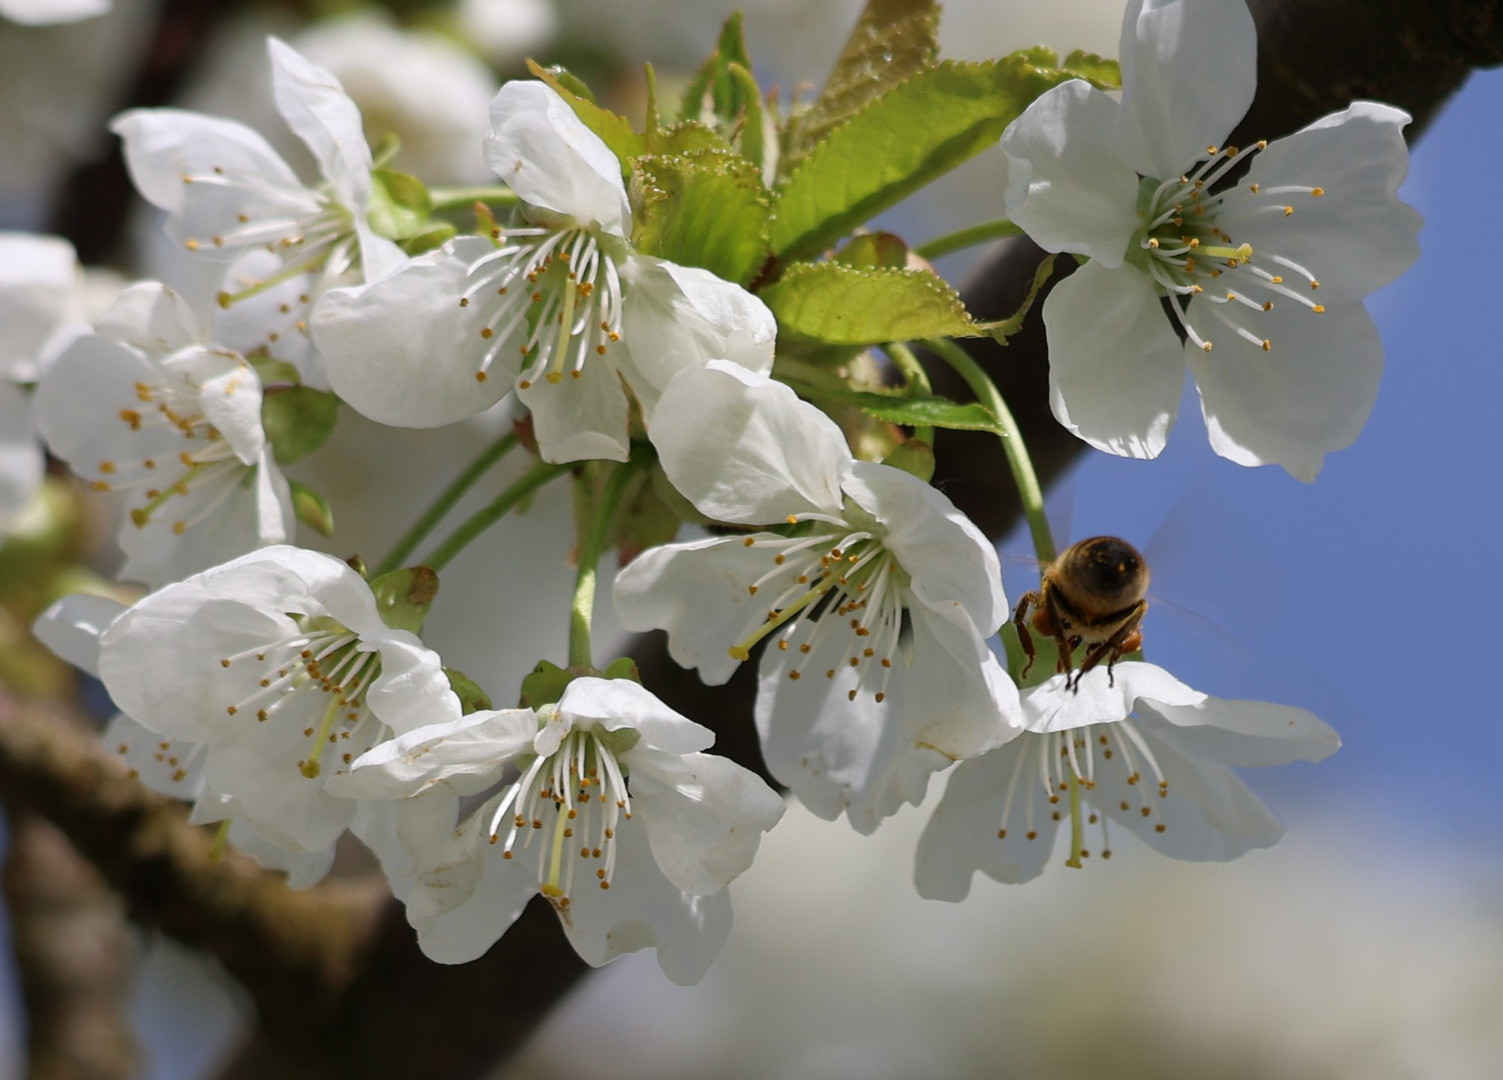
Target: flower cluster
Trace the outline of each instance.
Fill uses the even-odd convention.
[[[896,236],[858,234],[827,259],[823,250],[908,179],[829,211],[802,186],[825,169],[866,184],[786,125],[740,88],[748,70],[718,54],[671,124],[652,110],[641,132],[556,75],[504,84],[491,100],[482,156],[500,183],[451,193],[392,170],[367,146],[359,110],[334,77],[276,39],[269,41],[275,108],[320,170],[308,184],[249,126],[177,109],[130,110],[114,121],[134,183],[218,301],[208,312],[160,282],[135,282],[92,318],[82,309],[72,251],[50,238],[0,236],[0,527],[37,486],[45,446],[120,510],[121,577],[151,590],[131,605],[72,595],[44,614],[36,631],[57,653],[99,677],[119,710],[105,737],[143,784],[193,803],[193,819],[303,888],[323,878],[346,831],[372,848],[429,957],[454,964],[480,956],[540,894],[589,964],[649,947],[675,982],[697,982],[731,929],[727,886],[750,865],[785,804],[762,776],[709,751],[716,734],[657,698],[627,659],[596,667],[591,631],[598,574],[614,572],[607,594],[628,631],[664,631],[671,658],[715,686],[760,652],[753,715],[767,772],[816,814],[870,833],[945,773],[949,782],[916,853],[919,892],[959,901],[977,868],[1007,883],[1037,876],[1067,828],[1070,866],[1109,849],[1108,820],[1177,859],[1228,859],[1277,840],[1280,826],[1230,769],[1322,758],[1338,746],[1334,732],[1302,709],[1210,698],[1138,658],[1141,589],[1124,600],[1109,559],[1076,581],[1059,562],[1012,613],[993,543],[932,483],[935,426],[998,432],[1039,536],[1047,534],[1027,452],[995,387],[947,338],[988,333]],[[1417,218],[1393,196],[1404,167],[1401,112],[1366,102],[1245,154],[1220,146],[1253,94],[1253,32],[1242,0],[1132,0],[1123,27],[1121,100],[1040,60],[948,71],[947,79],[1014,79],[1007,132],[1012,220],[1046,248],[1086,260],[1044,303],[1055,414],[1099,448],[1150,458],[1162,449],[1188,364],[1218,453],[1313,479],[1324,455],[1354,439],[1374,395],[1381,352],[1361,300],[1412,260]],[[452,670],[421,637],[451,560],[499,519],[563,476],[572,482],[577,532],[547,549],[577,564],[566,667],[542,658],[518,688]],[[375,570],[295,545],[298,523],[330,529],[331,507],[295,470],[352,410],[375,424],[418,429],[464,424],[505,401],[520,420],[447,488]],[[519,446],[535,460],[418,563],[412,556],[497,458]],[[978,391],[979,407],[935,398],[906,340],[938,337],[929,345]],[[1010,617],[1027,651],[1055,642],[1033,683],[997,658]],[[524,582],[542,556],[495,544],[485,573]],[[947,145],[942,114],[908,134]]]

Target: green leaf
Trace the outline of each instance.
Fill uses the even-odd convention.
[[[1070,53],[1065,59],[1061,67],[1072,75],[1088,80],[1099,89],[1106,90],[1120,89],[1121,85],[1120,65],[1116,60],[1105,58],[1093,53],[1077,50]]]
[[[467,715],[477,711],[493,709],[493,705],[489,696],[480,686],[459,670],[444,666],[443,670],[452,689],[460,701],[462,714]]]
[[[625,118],[595,104],[579,80],[561,67],[544,68],[529,59],[527,63],[532,74],[556,91],[568,103],[585,126],[598,135],[616,155],[622,166],[623,178],[629,175],[628,160],[645,151],[644,137],[636,132]]]
[[[708,99],[710,110],[717,119],[734,121],[743,103],[738,100],[739,89],[729,75],[729,67],[734,64],[748,70],[752,66],[744,41],[742,12],[736,11],[728,18],[721,31],[716,50],[703,64],[685,89],[681,103],[680,115],[682,119],[702,119]]]
[[[431,228],[432,201],[426,186],[416,177],[389,170],[378,170],[372,173],[372,188],[367,220],[373,230],[380,236],[399,241],[419,235]]]
[[[657,155],[685,154],[709,150],[733,153],[733,147],[717,131],[697,120],[683,120],[654,132],[646,141],[646,153]]]
[[[891,233],[879,231],[856,235],[833,256],[834,261],[849,266],[861,268],[883,267],[897,269],[906,268],[908,261],[908,246],[900,237]]]
[[[809,153],[777,193],[772,240],[772,250],[785,259],[812,257],[865,221],[996,142],[1004,130],[1037,96],[1068,77],[1064,72],[1032,63],[1039,55],[1017,55],[986,63],[947,62],[921,72],[860,111]]]
[[[765,261],[770,199],[762,185],[758,167],[738,155],[725,150],[704,150],[684,154],[643,156],[634,161],[632,182],[633,204],[637,209],[634,242],[639,250],[683,265],[701,267],[728,281],[744,284],[752,280]]]
[[[936,0],[869,0],[819,96],[812,107],[790,123],[781,169],[786,173],[805,154],[834,129],[876,99],[930,65],[938,55],[937,32],[940,8]]]
[[[923,396],[906,397],[868,392],[815,389],[800,385],[797,389],[800,393],[823,402],[847,404],[869,415],[890,423],[911,427],[930,427],[1000,433],[999,425],[989,410],[978,402],[960,403],[943,397]]]
[[[426,565],[401,569],[382,575],[369,583],[383,622],[390,628],[419,633],[439,588],[438,574]]]
[[[334,523],[332,509],[323,497],[307,485],[297,480],[290,480],[289,485],[295,514],[298,520],[326,538],[332,537],[334,532]]]
[[[976,336],[981,332],[960,301],[958,294],[940,278],[926,270],[873,268],[859,269],[832,262],[791,266],[776,283],[758,293],[778,318],[781,334],[831,345],[865,345],[938,337]]]
[[[267,439],[272,443],[275,460],[282,465],[294,463],[315,450],[328,438],[336,426],[339,400],[335,395],[303,386],[273,387],[267,389],[263,397],[262,422]]]

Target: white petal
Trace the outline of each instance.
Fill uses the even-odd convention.
[[[320,351],[314,346],[310,331],[314,303],[321,295],[318,275],[296,274],[267,287],[263,284],[285,269],[280,258],[270,250],[256,249],[247,252],[226,271],[223,292],[234,294],[257,288],[255,294],[234,300],[230,307],[218,310],[213,316],[212,337],[217,342],[247,357],[257,354],[281,359],[296,368],[303,384],[322,391],[329,388]]]
[[[67,323],[82,320],[79,271],[73,246],[61,238],[0,231],[0,379],[33,380],[37,377],[37,362],[50,338]],[[14,431],[11,425],[0,423],[0,431]]]
[[[94,324],[95,333],[102,337],[141,349],[150,355],[159,356],[204,343],[202,328],[191,307],[183,297],[169,287],[156,282],[140,282],[124,289],[111,306]]]
[[[1144,700],[1137,704],[1141,714],[1158,718],[1171,727],[1157,731],[1157,737],[1196,757],[1236,767],[1256,767],[1286,764],[1295,760],[1320,761],[1341,747],[1337,732],[1305,709],[1256,701],[1238,701],[1210,698],[1197,705],[1163,705]]]
[[[645,551],[619,572],[614,583],[614,600],[623,628],[638,632],[656,629],[667,630],[670,656],[682,667],[698,669],[702,680],[710,686],[726,682],[740,662],[729,655],[728,648],[742,641],[767,619],[767,602],[748,593],[748,586],[772,568],[772,556],[755,544],[749,548],[742,537],[717,537],[703,540],[659,546]],[[754,540],[776,542],[772,534],[756,534]]]
[[[1110,269],[1121,266],[1130,238],[1142,224],[1135,210],[1140,180],[1132,168],[1116,156],[1110,137],[1120,107],[1111,97],[1080,80],[1071,80],[1044,93],[1005,131],[1000,145],[1010,159],[1006,200],[1010,218],[1045,250],[1088,255]]]
[[[327,786],[331,793],[346,797],[370,799],[401,798],[420,794],[442,782],[460,796],[480,793],[500,779],[507,765],[523,754],[531,752],[537,731],[537,717],[531,708],[477,712],[442,723],[415,729],[379,744],[353,762],[349,773],[330,778]]]
[[[367,637],[363,645],[378,645],[381,656],[381,674],[368,686],[365,702],[376,717],[399,734],[416,729],[457,719],[461,716],[461,705],[443,669],[439,655],[426,647],[413,635],[404,631],[387,631],[383,634]]]
[[[823,412],[799,400],[790,388],[733,363],[713,361],[675,375],[664,394],[650,435],[671,483],[705,515],[722,521],[756,525],[782,522],[788,515],[806,513],[839,514],[843,504],[839,485],[852,460],[841,431]]]
[[[603,141],[583,124],[571,108],[552,89],[537,81],[512,81],[504,84],[490,104],[492,130],[486,137],[484,151],[488,165],[525,203],[567,216],[582,226],[597,226],[603,231],[624,239],[631,231],[631,213],[622,179],[621,163]]]
[[[714,733],[676,712],[639,684],[630,680],[586,677],[570,681],[558,705],[559,711],[572,722],[575,728],[601,727],[607,730],[630,729],[639,733],[645,746],[674,755],[681,755],[703,750],[714,743]]]
[[[33,423],[32,404],[24,392],[8,383],[0,381],[0,534],[4,533],[14,519],[32,500],[41,485],[45,467],[44,455]]]
[[[1218,454],[1244,465],[1278,464],[1297,478],[1310,483],[1319,474],[1325,454],[1351,445],[1364,425],[1376,396],[1383,365],[1382,346],[1375,324],[1360,303],[1337,305],[1319,314],[1287,301],[1266,312],[1253,312],[1246,325],[1272,342],[1268,352],[1226,331],[1218,333],[1211,353],[1189,347],[1185,352],[1198,387],[1211,444]],[[1192,318],[1202,302],[1192,304]]]
[[[1053,288],[1043,309],[1049,350],[1051,406],[1058,421],[1096,448],[1126,457],[1151,458],[1160,454],[1176,417],[1184,381],[1184,355],[1150,278],[1134,269],[1108,270],[1092,261]]]
[[[453,245],[413,260],[406,268],[367,287],[330,290],[317,305],[312,328],[314,340],[324,357],[329,381],[336,393],[356,410],[380,423],[408,427],[437,427],[480,414],[511,390],[519,359],[513,351],[503,351],[483,382],[476,377],[488,341],[479,335],[487,316],[478,304],[462,309],[459,303],[469,282],[467,259],[454,252],[469,252],[473,245]]]
[[[774,316],[762,301],[744,289],[700,268],[683,267],[658,259],[632,255],[621,268],[625,286],[622,334],[617,363],[642,404],[644,419],[650,424],[658,399],[672,377],[685,368],[713,359],[728,360],[764,376],[771,373],[776,325]]]
[[[961,763],[951,774],[943,796],[919,840],[916,854],[915,885],[921,897],[959,903],[968,895],[973,874],[978,869],[999,882],[1018,884],[1039,876],[1053,853],[1057,829],[1044,787],[1038,782],[1039,737],[1026,735],[976,759]],[[997,836],[1006,812],[1006,837]]]
[[[70,23],[99,16],[109,11],[113,0],[3,0],[0,4],[0,15],[20,25],[34,26]]]
[[[1089,801],[1161,853],[1174,858],[1195,861],[1227,861],[1254,849],[1272,846],[1284,833],[1276,818],[1231,770],[1222,764],[1192,757],[1157,736],[1159,730],[1149,722],[1140,727],[1168,784],[1167,795],[1161,798],[1149,783],[1128,786],[1123,768],[1098,774]]]
[[[272,67],[272,89],[279,113],[314,155],[323,176],[332,182],[340,203],[362,217],[370,195],[372,160],[359,110],[333,74],[313,64],[281,40],[270,36],[267,41]]]
[[[1130,715],[1141,698],[1172,706],[1195,706],[1207,700],[1206,695],[1192,689],[1158,666],[1137,661],[1126,661],[1116,665],[1111,672],[1098,668],[1082,676],[1078,689],[1061,674],[1022,692],[1022,704],[1028,731],[1044,733],[1072,730],[1089,725],[1114,723]]]
[[[1329,305],[1357,300],[1398,278],[1419,255],[1417,235],[1423,222],[1417,211],[1401,202],[1395,191],[1407,173],[1408,151],[1401,132],[1411,118],[1401,110],[1370,102],[1358,102],[1272,144],[1254,158],[1245,182],[1229,195],[1218,221],[1224,220],[1236,241],[1252,243],[1255,262],[1276,273],[1283,272],[1301,288],[1304,282],[1261,256],[1280,255],[1306,268],[1321,282],[1316,298]],[[1276,196],[1295,208],[1293,215],[1263,214],[1240,221],[1235,216],[1241,203],[1268,203],[1269,197],[1250,194],[1246,184],[1259,183],[1266,193],[1286,185],[1324,188],[1319,198],[1295,192]]]
[[[168,212],[167,233],[201,257],[233,259],[245,246],[229,240],[250,221],[299,217],[317,212],[321,205],[261,135],[239,123],[177,109],[135,109],[114,118],[110,129],[123,138],[127,168],[138,191],[152,204]],[[224,245],[215,245],[214,237],[226,238]]]
[[[617,863],[609,891],[585,885],[576,888],[564,928],[577,952],[589,965],[600,966],[622,954],[655,947],[663,973],[678,985],[693,985],[702,978],[729,934],[732,918],[727,890],[707,897],[682,893],[663,874],[652,856],[644,830],[635,821],[624,823],[618,832]]]
[[[312,852],[293,851],[279,845],[252,823],[242,818],[232,820],[227,839],[235,849],[255,859],[263,868],[282,872],[287,875],[287,886],[294,890],[308,889],[322,881],[332,867],[335,852],[332,846]]]
[[[709,895],[717,892],[751,865],[764,833],[776,825],[786,808],[783,799],[756,774],[722,757],[698,753],[681,756],[635,748],[622,757],[630,772],[633,810],[646,827],[655,861],[673,885],[688,894]]]
[[[189,385],[198,387],[199,406],[203,418],[222,434],[241,462],[249,466],[260,462],[266,439],[261,420],[263,397],[259,378],[253,368],[237,354],[220,349],[192,346],[166,358],[161,364],[164,371]]]
[[[1008,618],[1009,608],[1002,586],[1000,565],[994,546],[948,498],[930,485],[901,470],[871,463],[855,461],[842,487],[851,500],[873,515],[884,527],[883,545],[894,555],[911,578],[912,593],[919,602],[931,608],[961,612],[984,637],[989,636]]]
[[[33,624],[32,633],[59,657],[97,678],[99,671],[99,640],[104,631],[126,608],[118,601],[107,597],[76,593],[62,598],[51,605]]]
[[[1125,11],[1120,52],[1123,92],[1115,142],[1121,159],[1142,175],[1160,180],[1174,178],[1206,154],[1207,147],[1219,146],[1247,111],[1256,89],[1256,30],[1244,0],[1133,0]]]
[[[439,963],[455,964],[469,962],[484,954],[515,921],[538,888],[529,866],[501,858],[500,845],[490,845],[485,838],[471,839],[469,859],[444,865],[424,875],[408,897],[408,916],[418,934],[420,948],[427,957]]]
[[[603,362],[587,362],[576,376],[567,375],[556,383],[543,379],[526,388],[517,390],[519,400],[532,411],[540,455],[546,461],[552,463],[597,459],[628,461],[630,445],[628,430],[629,404],[619,376],[612,366]]]
[[[350,829],[376,856],[396,898],[405,902],[421,874],[431,866],[437,852],[445,849],[452,842],[460,799],[450,791],[434,790],[420,797],[385,800],[365,800],[359,804]]]
[[[169,797],[190,801],[199,797],[204,788],[205,764],[204,744],[165,739],[123,713],[117,713],[110,719],[101,738],[104,747],[119,756],[128,770],[148,789]]]
[[[915,606],[909,609],[912,631],[912,668],[905,672],[900,690],[904,720],[921,744],[933,748],[952,760],[974,757],[1017,736],[1023,729],[1023,714],[1018,690],[974,628],[967,622]]]

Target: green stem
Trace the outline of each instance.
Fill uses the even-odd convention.
[[[1001,394],[977,362],[961,347],[950,339],[932,339],[924,345],[951,366],[969,386],[980,402],[992,412],[998,423],[1000,438],[1017,487],[1038,559],[1045,564],[1053,562],[1057,555],[1044,507],[1042,490],[1017,423]]]
[[[519,203],[520,199],[511,189],[498,185],[487,186],[437,187],[430,189],[429,193],[433,211],[457,209],[467,209],[476,202],[492,205],[511,206]]]
[[[1021,235],[1023,230],[1008,219],[1000,219],[971,226],[930,240],[912,249],[914,254],[928,261],[964,248],[1002,238]]]
[[[903,375],[908,389],[908,396],[919,394],[932,397],[932,388],[927,375],[918,359],[911,349],[905,344],[895,342],[885,345],[884,349]],[[930,426],[919,426],[914,428],[914,438],[923,441],[932,447],[934,443],[934,428]]]
[[[398,541],[372,574],[376,578],[398,569],[439,522],[481,476],[518,444],[519,440],[515,433],[508,433],[485,450],[445,489],[430,507]]]
[[[589,669],[592,661],[591,631],[599,561],[610,538],[617,511],[626,487],[636,471],[629,462],[614,469],[608,477],[590,520],[588,530],[581,538],[578,556],[578,570],[572,603],[569,640],[569,664],[571,668]],[[580,484],[588,484],[588,478],[582,474],[576,481]]]
[[[539,461],[530,471],[507,488],[489,504],[462,523],[423,563],[436,571],[441,570],[474,539],[535,491],[556,477],[572,470],[573,463],[557,465]]]

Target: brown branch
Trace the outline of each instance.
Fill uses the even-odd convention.
[[[135,956],[134,940],[124,919],[123,903],[90,862],[77,853],[61,830],[33,814],[20,814],[10,820],[10,853],[1,879],[8,908],[15,958],[26,1007],[29,1080],[126,1080],[137,1073],[140,1062],[124,1008]]]

